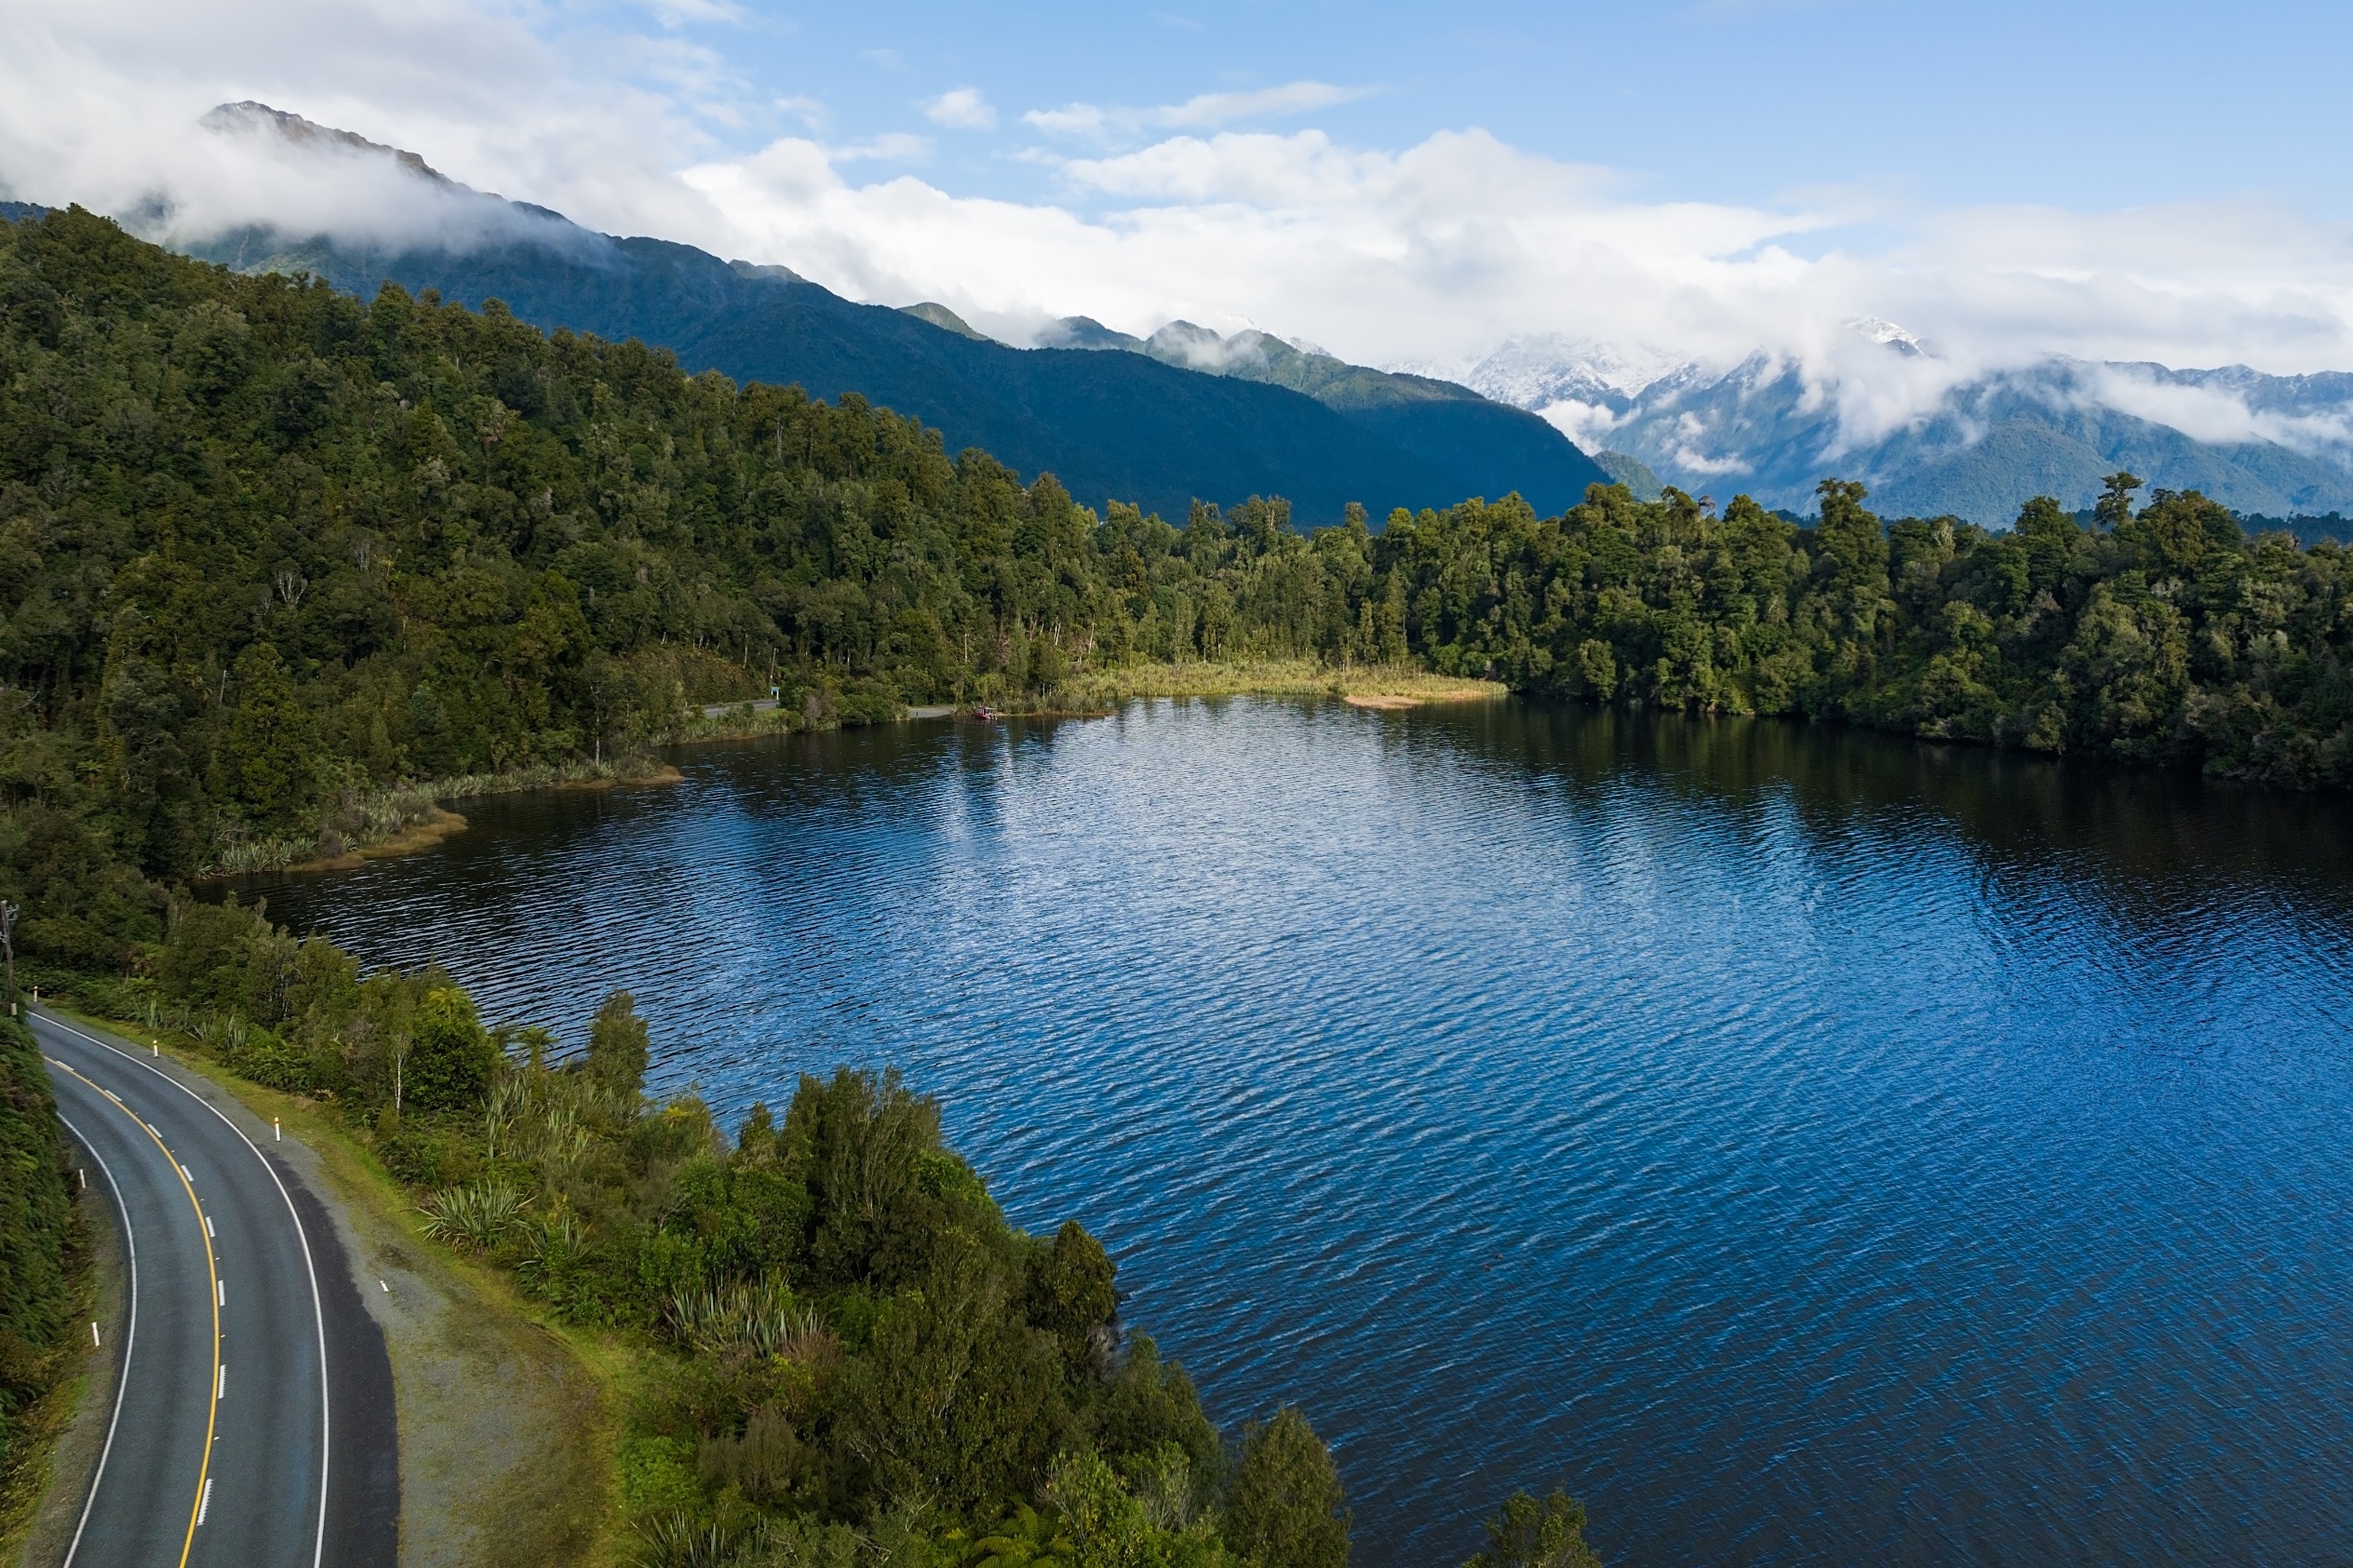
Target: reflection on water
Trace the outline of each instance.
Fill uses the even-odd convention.
[[[1120,1258],[1128,1317],[1187,1361],[1223,1420],[1297,1398],[1335,1446],[1355,1505],[1360,1562],[1457,1562],[1502,1492],[1564,1481],[1588,1500],[1613,1563],[2306,1561],[2339,1556],[2353,1526],[2353,1172],[2346,1152],[2353,825],[2346,804],[1760,721],[1658,719],[1516,704],[1380,716],[1327,704],[1146,704],[1094,723],[911,726],[681,752],[682,785],[469,803],[476,828],[437,851],[338,877],[265,882],[273,912],[390,962],[438,957],[501,1018],[555,1021],[576,1038],[603,990],[626,985],[655,1021],[660,1076],[733,1111],[833,1061],[894,1062],[947,1102],[948,1127],[1019,1224],[1082,1219]]]

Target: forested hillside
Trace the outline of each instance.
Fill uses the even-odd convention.
[[[53,1098],[33,1037],[0,998],[0,1536],[24,1518],[42,1467],[28,1462],[44,1431],[27,1417],[67,1369],[78,1343],[74,1309],[86,1293],[87,1256],[73,1209],[75,1184],[66,1159]]]
[[[1512,498],[1298,533],[1280,500],[1193,511],[1181,526],[1118,505],[1098,516],[1044,476],[1024,477],[866,403],[681,373],[667,356],[383,291],[375,301],[176,259],[86,213],[65,212],[0,232],[0,885],[27,905],[21,950],[75,963],[108,963],[159,931],[152,885],[186,880],[260,840],[333,847],[369,791],[397,781],[571,764],[641,746],[677,723],[684,704],[782,690],[801,722],[881,717],[918,700],[1044,701],[1075,670],[1129,662],[1287,656],[1495,675],[1527,692],[1724,712],[1803,715],[2058,753],[2196,765],[2300,787],[2347,784],[2346,568],[2338,545],[2248,539],[2220,506],[2164,491],[2136,513],[2119,479],[2091,528],[2040,502],[2000,534],[1943,519],[1881,525],[1855,485],[1825,485],[1819,528],[1803,530],[1740,498],[1716,516],[1676,491],[1651,504],[1607,487],[1550,520]]]
[[[1283,374],[1201,375],[1139,357],[1014,348],[975,332],[938,304],[899,310],[853,302],[784,268],[730,261],[685,244],[595,233],[545,209],[472,191],[407,154],[256,102],[220,105],[203,119],[208,133],[256,141],[275,156],[383,159],[466,238],[371,245],[266,227],[235,230],[194,243],[194,254],[247,272],[308,273],[369,300],[386,280],[474,307],[496,298],[522,321],[668,349],[686,369],[800,386],[820,399],[854,392],[945,432],[952,450],[972,444],[1025,471],[1051,471],[1086,504],[1123,502],[1181,515],[1194,499],[1234,504],[1251,493],[1284,494],[1310,521],[1338,522],[1351,500],[1378,506],[1445,504],[1468,494],[1522,491],[1551,506],[1569,505],[1601,472],[1551,424],[1457,386],[1408,381],[1331,362],[1352,384]]]

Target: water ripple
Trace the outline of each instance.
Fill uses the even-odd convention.
[[[1767,723],[1643,719],[1507,704],[1454,714],[1241,702],[1137,704],[1098,724],[918,725],[681,754],[682,785],[472,803],[476,827],[435,854],[266,885],[274,910],[387,961],[438,957],[500,1016],[554,1021],[576,1039],[604,989],[627,985],[655,1021],[661,1082],[697,1085],[728,1115],[833,1061],[894,1062],[947,1102],[950,1128],[1019,1224],[1083,1219],[1120,1260],[1127,1317],[1187,1362],[1222,1419],[1297,1398],[1337,1447],[1369,1565],[1460,1561],[1501,1493],[1565,1481],[1593,1507],[1596,1540],[1613,1562],[2308,1561],[2342,1556],[2353,1443],[2353,1176],[2345,1132],[2353,1100],[2353,823],[2343,806]]]

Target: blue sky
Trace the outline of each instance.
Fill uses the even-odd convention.
[[[709,47],[771,99],[801,97],[826,105],[830,136],[853,143],[894,131],[930,134],[932,177],[971,194],[1029,195],[1044,188],[1041,171],[1013,155],[1042,139],[1019,115],[1072,102],[1148,106],[1313,80],[1365,94],[1307,115],[1259,114],[1236,124],[1314,124],[1359,145],[1405,147],[1438,130],[1477,126],[1526,151],[1623,169],[1654,196],[1727,202],[1780,200],[1818,187],[1857,185],[1921,204],[2038,203],[2094,208],[2260,193],[2325,214],[2344,208],[2344,77],[2353,60],[2353,7],[2277,4],[1929,4],[1916,0],[1705,0],[1695,5],[1214,3],[1165,6],[746,5],[723,21],[674,11],[679,34]],[[946,129],[924,119],[919,101],[971,86],[999,113],[995,128]]]

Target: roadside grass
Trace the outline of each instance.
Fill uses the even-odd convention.
[[[274,1119],[316,1158],[322,1199],[342,1208],[356,1283],[377,1309],[393,1364],[400,1437],[402,1568],[619,1568],[634,1560],[638,1543],[623,1519],[620,1417],[639,1379],[639,1352],[617,1337],[562,1322],[519,1291],[504,1271],[432,1240],[411,1195],[321,1102],[253,1084],[209,1059],[191,1036],[86,1014],[44,999],[43,1007],[61,1017],[151,1045],[239,1102],[264,1125]]]
[[[57,1510],[46,1507],[61,1448],[75,1422],[86,1388],[100,1381],[87,1353],[90,1347],[84,1343],[75,1349],[79,1364],[40,1398],[12,1414],[17,1447],[0,1481],[0,1563],[26,1563],[37,1568],[63,1553],[41,1550],[38,1561],[29,1552],[48,1543],[35,1540],[44,1515]]]

